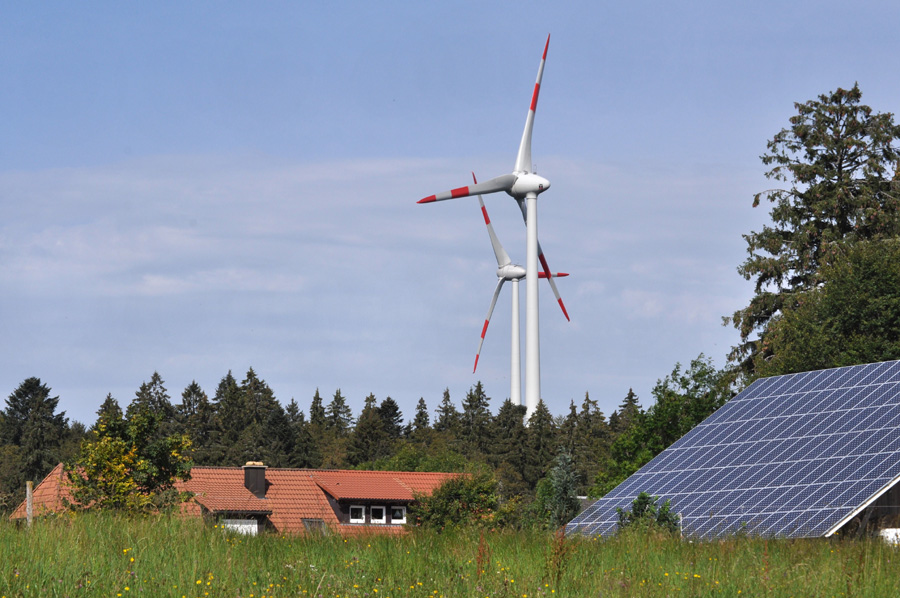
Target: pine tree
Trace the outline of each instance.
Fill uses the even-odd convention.
[[[321,464],[321,457],[316,443],[310,431],[310,426],[305,418],[305,414],[297,407],[297,403],[293,399],[286,410],[288,420],[292,428],[294,441],[291,452],[288,456],[288,466],[299,468],[318,468]]]
[[[488,453],[489,440],[488,435],[492,418],[489,409],[489,397],[485,394],[481,381],[469,390],[463,403],[461,437],[468,456],[484,455]]]
[[[262,461],[274,467],[284,464],[291,449],[292,440],[288,421],[283,409],[276,399],[271,389],[263,380],[259,378],[251,366],[240,386],[241,403],[244,407],[242,427],[237,444],[225,454],[227,460],[231,462]]]
[[[97,412],[97,420],[90,430],[95,431],[103,428],[108,435],[121,438],[124,437],[125,427],[125,419],[121,408],[117,400],[109,392],[106,398]]]
[[[382,401],[378,408],[378,412],[384,423],[384,429],[389,436],[394,439],[399,439],[403,432],[403,416],[397,403],[389,396]]]
[[[61,443],[68,430],[68,421],[64,412],[56,413],[59,397],[50,397],[50,388],[41,382],[39,378],[33,377],[25,380],[7,399],[7,406],[3,413],[3,443],[20,447],[20,470],[22,474],[22,481],[30,480],[39,481],[60,461]]]
[[[530,488],[534,488],[538,482],[546,473],[556,452],[556,432],[553,418],[545,404],[541,399],[528,421],[525,463],[525,480]]]
[[[599,410],[597,401],[591,399],[587,391],[578,416],[576,430],[576,438],[572,452],[579,483],[579,491],[584,495],[600,470],[600,465],[608,459],[611,440],[611,424],[607,422],[604,413]]]
[[[136,393],[134,398],[126,411],[126,417],[130,418],[132,414],[144,407],[160,415],[166,429],[174,427],[175,411],[163,381],[159,373],[154,371],[149,382],[143,382]]]
[[[754,279],[755,294],[748,306],[735,312],[728,320],[740,331],[742,344],[733,349],[730,358],[752,376],[755,355],[766,352],[765,339],[770,321],[786,307],[797,304],[798,294],[818,287],[821,282],[820,267],[832,246],[855,243],[861,240],[892,238],[900,234],[900,130],[891,113],[875,113],[870,107],[861,104],[861,92],[856,84],[850,90],[841,89],[821,95],[815,100],[795,104],[797,114],[790,118],[790,127],[780,130],[767,145],[767,153],[761,157],[764,164],[773,168],[765,176],[788,184],[790,188],[765,191],[754,196],[754,208],[765,198],[775,204],[770,214],[774,225],[746,235],[748,257],[737,270],[748,280]],[[759,339],[750,339],[754,332],[759,332]],[[895,167],[894,180],[889,180]]]
[[[373,402],[367,400],[355,427],[350,436],[347,448],[347,459],[351,466],[357,466],[390,455],[393,443],[390,433],[386,429],[384,419]]]
[[[317,387],[310,406],[310,415],[309,424],[315,429],[320,431],[325,429],[326,425],[326,416],[323,401]]]
[[[176,408],[180,429],[180,433],[186,435],[190,438],[192,445],[191,458],[196,465],[218,465],[222,459],[222,453],[219,441],[220,426],[215,407],[209,400],[207,395],[195,380],[185,388],[182,394],[182,401]]]
[[[347,436],[353,424],[353,414],[345,399],[342,395],[340,389],[337,389],[331,401],[326,408],[325,415],[326,428],[332,433],[339,437]]]
[[[450,397],[450,393],[447,387],[443,393],[441,402],[436,411],[436,418],[434,426],[434,431],[446,433],[452,440],[457,438],[460,432],[461,424],[461,415],[452,401]]]
[[[638,398],[630,387],[628,392],[615,415],[615,424],[611,415],[610,422],[610,426],[613,433],[618,434],[628,429],[631,424],[639,417],[642,411],[638,401]]]
[[[214,402],[220,431],[216,448],[221,460],[217,465],[237,465],[245,462],[228,462],[226,454],[235,446],[243,432],[246,422],[246,410],[244,402],[244,396],[230,369],[227,374],[219,381],[214,398]]]
[[[578,482],[573,460],[570,454],[563,451],[556,456],[553,465],[546,477],[539,482],[536,501],[536,508],[545,517],[548,524],[552,529],[558,528],[566,524],[577,515],[581,508],[577,493]]]
[[[413,420],[411,433],[413,437],[420,439],[424,437],[427,433],[431,431],[429,414],[426,402],[423,397],[420,397],[416,407],[415,415]]]
[[[504,495],[509,496],[526,493],[528,489],[525,479],[527,467],[525,458],[527,453],[523,448],[527,443],[528,437],[524,422],[526,407],[519,405],[513,405],[510,399],[506,399],[491,423],[489,433],[490,443],[488,460],[497,471],[497,475],[501,482]]]

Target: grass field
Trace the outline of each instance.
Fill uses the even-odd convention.
[[[232,535],[199,521],[165,517],[133,519],[108,515],[80,515],[38,521],[32,529],[0,522],[0,597],[63,596],[241,597],[246,598],[293,596],[332,598],[369,597],[479,597],[783,596],[862,596],[884,598],[900,596],[900,551],[878,541],[768,540],[741,538],[718,542],[694,543],[652,533],[631,533],[608,539],[567,539],[544,532],[498,532],[470,530],[439,534],[416,531],[400,538],[374,537],[247,537]]]

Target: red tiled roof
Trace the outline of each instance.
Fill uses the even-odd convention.
[[[312,476],[318,486],[338,500],[389,500],[412,501],[415,493],[429,494],[449,477],[455,474],[407,472],[372,471],[321,470],[312,472]]]
[[[67,484],[61,483],[68,478],[63,469],[63,464],[59,463],[33,490],[33,516],[38,516],[61,511],[65,509],[64,500],[72,501],[72,496]],[[10,514],[10,519],[26,519],[26,502],[24,501]]]
[[[325,492],[338,500],[360,500],[413,501],[413,492],[429,494],[444,481],[459,474],[402,472],[290,469],[268,468],[265,475],[267,489],[265,498],[259,499],[244,487],[244,473],[241,467],[205,467],[197,466],[191,469],[191,479],[175,484],[179,490],[193,492],[193,498],[182,506],[181,511],[184,515],[199,516],[203,509],[215,513],[265,514],[276,530],[283,533],[302,533],[305,529],[303,519],[318,519],[343,534],[378,533],[400,533],[402,526],[365,526],[340,524]],[[64,472],[60,464],[34,490],[35,515],[64,510],[63,497],[71,498]],[[24,501],[9,518],[17,519],[26,517]]]

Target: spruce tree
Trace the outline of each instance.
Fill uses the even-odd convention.
[[[149,382],[143,382],[136,393],[134,398],[126,410],[126,417],[130,418],[135,412],[143,408],[159,414],[164,423],[163,428],[169,429],[174,427],[175,411],[163,381],[159,373],[154,371]]]
[[[68,421],[64,412],[55,413],[60,397],[50,397],[50,388],[34,376],[22,382],[18,388],[8,397],[6,408],[3,413],[3,443],[20,447],[19,465],[22,476],[21,481],[40,481],[55,466],[59,463],[61,456],[61,443],[68,430]]]
[[[374,400],[370,402],[367,400],[354,429],[350,436],[347,448],[347,459],[350,465],[356,466],[385,457],[390,455],[393,444],[391,434],[387,431],[384,419],[375,405]]]
[[[338,437],[343,437],[348,435],[350,430],[353,425],[353,416],[351,408],[347,405],[346,400],[341,393],[340,389],[337,389],[331,401],[326,408],[325,415],[326,428],[332,433]]]
[[[538,482],[546,473],[557,450],[556,431],[553,418],[545,404],[541,399],[528,421],[525,463],[525,480],[530,488],[534,488]]]
[[[451,440],[457,438],[460,432],[461,424],[461,415],[452,401],[450,397],[449,389],[446,387],[443,393],[441,402],[436,411],[436,419],[433,429],[438,432],[442,432],[449,436]]]
[[[431,430],[430,423],[430,419],[427,405],[423,397],[420,397],[416,407],[415,415],[412,424],[412,428],[411,432],[414,437],[420,439]]]
[[[97,420],[90,430],[97,431],[102,428],[108,435],[119,438],[123,438],[125,431],[125,419],[121,408],[117,400],[109,392],[106,398],[97,412]]]
[[[403,416],[397,403],[392,398],[388,396],[382,402],[378,408],[378,412],[384,423],[384,429],[389,436],[394,439],[399,439],[403,433]]]
[[[821,95],[815,100],[794,104],[798,113],[790,118],[790,126],[777,133],[767,144],[767,153],[761,157],[764,164],[771,167],[765,176],[787,184],[787,188],[768,190],[754,195],[753,206],[765,198],[775,204],[771,211],[772,225],[746,235],[748,257],[737,271],[747,279],[754,281],[755,295],[747,306],[737,311],[728,319],[740,332],[742,343],[731,352],[732,362],[741,364],[745,374],[752,375],[756,354],[766,355],[766,338],[769,322],[785,308],[797,304],[799,294],[821,285],[820,265],[833,246],[871,239],[895,238],[900,232],[900,130],[891,113],[877,113],[861,102],[861,92],[855,84],[852,89],[841,89]]]
[[[217,450],[221,460],[217,465],[225,465],[232,466],[241,465],[245,462],[231,462],[226,455],[235,446],[243,432],[246,422],[246,409],[244,403],[244,396],[239,385],[229,369],[227,374],[219,381],[214,398],[214,402],[220,431],[217,446]]]
[[[181,433],[186,435],[190,438],[192,446],[190,454],[194,463],[198,465],[218,465],[222,458],[222,453],[219,440],[220,426],[215,407],[209,400],[207,395],[195,380],[183,390],[181,403],[176,407]]]
[[[305,414],[298,407],[293,398],[286,411],[289,422],[292,428],[294,441],[292,449],[288,456],[288,466],[299,468],[318,468],[321,464],[321,457],[316,443],[311,433],[309,424],[305,418]]]
[[[316,390],[310,406],[310,415],[309,422],[313,429],[321,431],[326,427],[326,418],[324,405],[318,387]]]
[[[509,496],[525,493],[528,489],[525,478],[527,468],[525,447],[528,437],[524,422],[525,415],[527,410],[525,406],[513,405],[510,399],[506,399],[491,423],[488,434],[490,439],[488,460],[497,471],[497,475],[501,482],[504,495]]]
[[[481,382],[479,380],[468,392],[463,402],[461,437],[465,449],[470,457],[488,454],[489,438],[489,428],[492,418],[489,408],[489,398],[485,393]]]

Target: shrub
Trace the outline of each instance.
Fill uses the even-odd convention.
[[[412,520],[424,527],[440,530],[451,527],[492,524],[499,505],[498,482],[489,471],[471,474],[464,474],[448,479],[429,496],[419,496],[411,509]]]
[[[632,503],[632,507],[630,511],[617,508],[620,529],[628,527],[639,527],[660,528],[672,533],[679,533],[680,516],[671,512],[669,499],[660,506],[656,505],[660,497],[652,496],[642,491]]]

